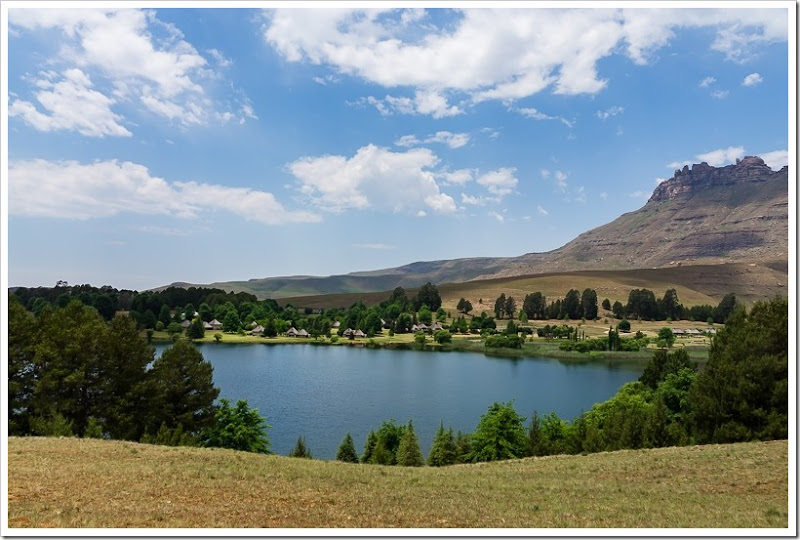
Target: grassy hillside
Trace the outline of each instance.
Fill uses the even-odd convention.
[[[442,284],[437,285],[445,308],[455,315],[457,302],[462,297],[471,301],[475,312],[492,311],[495,299],[502,293],[514,296],[520,309],[525,295],[539,290],[550,300],[563,297],[572,288],[582,291],[586,287],[596,289],[599,302],[606,298],[613,302],[618,300],[625,304],[631,289],[646,288],[654,291],[660,298],[668,288],[675,288],[682,303],[686,306],[705,304],[716,305],[727,292],[735,292],[738,299],[747,303],[780,295],[787,296],[788,277],[786,271],[761,264],[756,265],[738,263],[719,265],[699,265],[651,269],[563,272]],[[282,304],[290,303],[297,307],[323,308],[328,307],[348,307],[361,298],[369,305],[389,298],[390,291],[377,292],[349,293],[293,297],[280,300]],[[409,296],[416,294],[416,289],[406,289]]]
[[[218,449],[171,448],[133,443],[77,439],[11,438],[8,442],[8,522],[10,527],[598,527],[788,527],[788,445],[786,441],[616,452],[579,456],[561,456],[485,464],[421,469],[346,464],[250,454]]]

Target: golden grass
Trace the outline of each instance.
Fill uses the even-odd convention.
[[[250,454],[220,449],[171,448],[126,442],[73,439],[11,438],[8,442],[9,527],[186,527],[216,528],[331,527],[788,527],[788,445],[786,441],[615,452],[580,456],[558,456],[485,464],[420,469],[349,464]]]

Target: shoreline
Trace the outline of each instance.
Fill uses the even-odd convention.
[[[572,351],[563,351],[557,347],[563,340],[544,340],[526,341],[520,349],[503,348],[487,349],[483,343],[483,339],[476,339],[472,336],[455,336],[452,342],[444,344],[435,343],[432,339],[421,346],[413,341],[413,334],[354,339],[340,338],[334,342],[325,337],[314,338],[294,338],[284,337],[266,338],[258,336],[231,334],[223,334],[223,338],[218,342],[210,335],[192,342],[198,344],[225,345],[264,345],[268,346],[283,345],[337,346],[376,349],[403,350],[411,350],[436,353],[463,352],[481,353],[488,357],[513,359],[534,358],[549,358],[572,363],[582,363],[605,362],[613,364],[634,363],[644,365],[658,348],[648,348],[638,351],[594,351],[583,353]],[[704,364],[708,357],[708,347],[682,345],[687,349],[692,359],[700,364]],[[154,335],[150,345],[169,345],[175,341],[166,335]],[[177,339],[188,339],[182,336]]]

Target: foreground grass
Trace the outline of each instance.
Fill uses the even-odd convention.
[[[786,441],[716,445],[539,458],[484,464],[421,469],[349,464],[257,455],[219,449],[172,448],[134,443],[76,439],[14,438],[8,439],[8,519],[10,527],[258,527],[764,527],[788,527],[788,446]]]

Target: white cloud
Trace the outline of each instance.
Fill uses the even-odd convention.
[[[158,19],[155,11],[136,9],[43,8],[9,10],[9,25],[19,32],[60,31],[57,35],[51,32],[47,39],[57,39],[59,53],[49,60],[50,65],[62,65],[69,69],[78,69],[87,74],[101,86],[96,92],[114,95],[115,101],[105,95],[109,103],[138,102],[155,114],[185,126],[208,123],[210,118],[224,118],[224,108],[216,105],[208,95],[203,85],[204,81],[217,76],[209,67],[208,61],[189,43],[175,26]],[[206,51],[220,68],[230,65],[230,61],[215,48]],[[72,105],[77,109],[83,103],[79,101]]]
[[[440,173],[439,177],[440,177],[443,183],[450,185],[463,185],[469,182],[473,179],[473,171],[470,169],[460,169],[455,171]]]
[[[540,205],[537,205],[537,211],[539,215],[546,216],[550,213]]]
[[[605,88],[607,81],[598,72],[598,61],[613,54],[624,53],[637,64],[646,64],[651,54],[670,43],[677,28],[709,28],[717,33],[710,48],[735,61],[745,58],[760,46],[788,39],[784,9],[689,9],[683,8],[661,9],[510,9],[505,7],[496,9],[475,9],[453,10],[454,16],[441,23],[422,10],[382,9],[278,9],[265,12],[264,39],[288,61],[330,66],[342,75],[353,76],[385,88],[412,87],[417,93],[401,105],[378,99],[374,104],[382,114],[402,110],[439,117],[460,113],[463,109],[447,102],[458,94],[474,104],[485,100],[516,100],[549,89],[558,94],[594,94]]]
[[[390,116],[394,114],[415,115],[424,115],[429,114],[437,119],[461,114],[465,111],[454,105],[449,105],[446,98],[439,92],[434,90],[416,91],[413,99],[408,97],[387,95],[382,99],[371,96],[357,100],[356,104],[368,104],[374,106],[382,116]]]
[[[704,88],[708,87],[712,84],[716,82],[716,78],[715,78],[711,76],[707,76],[699,83],[699,87]]]
[[[601,120],[605,120],[610,117],[618,115],[624,113],[624,107],[620,106],[613,106],[603,111],[596,111],[595,116]]]
[[[321,217],[310,212],[286,210],[271,193],[245,188],[190,182],[170,182],[151,175],[146,167],[131,162],[105,161],[83,164],[76,161],[54,162],[39,159],[9,163],[9,214],[14,215],[84,220],[112,216],[122,213],[175,216],[181,218],[194,218],[204,211],[225,210],[251,221],[272,225],[296,222],[319,222]]]
[[[633,198],[642,199],[649,199],[652,193],[644,191],[638,190],[637,191],[630,193],[629,196]]]
[[[164,236],[189,236],[190,231],[183,229],[163,227],[159,226],[147,225],[145,226],[136,227],[138,231],[149,233],[156,234]]]
[[[461,202],[465,204],[474,205],[483,205],[484,201],[480,198],[463,193],[461,193]]]
[[[67,69],[61,75],[62,79],[56,82],[52,81],[57,75],[52,72],[42,72],[34,84],[41,89],[34,94],[36,99],[46,112],[42,112],[32,103],[18,99],[11,103],[8,110],[9,117],[19,117],[38,131],[74,130],[83,135],[93,137],[116,136],[129,137],[133,134],[121,124],[122,117],[110,109],[116,101],[93,89],[91,79],[81,69]]]
[[[716,90],[711,92],[711,96],[716,99],[724,99],[729,95],[729,91],[727,90]]]
[[[706,162],[710,165],[715,166],[719,166],[727,164],[735,163],[736,159],[744,156],[744,147],[740,146],[736,147],[730,147],[723,149],[718,149],[695,156],[702,162]]]
[[[209,54],[215,61],[219,66],[224,68],[229,67],[233,64],[232,60],[224,56],[222,52],[216,49],[212,48],[207,50]]]
[[[421,210],[416,213],[417,218],[418,217],[424,217],[428,214],[423,210]]]
[[[575,202],[582,203],[582,204],[586,202],[586,197],[585,188],[584,186],[580,186],[577,190],[575,199]]]
[[[743,86],[754,86],[759,84],[764,81],[759,73],[751,73],[745,77],[742,83]]]
[[[656,178],[655,181],[655,185],[657,186],[661,184],[662,183],[668,179],[664,178]]]
[[[600,199],[605,200],[609,199],[608,198],[608,193],[606,192],[601,192],[599,195]]]
[[[541,169],[540,172],[540,174],[543,179],[548,179],[551,173],[548,169]]]
[[[442,143],[447,145],[453,149],[459,148],[466,145],[470,139],[470,135],[466,133],[454,133],[447,131],[439,131],[434,134],[427,137],[421,140],[413,135],[404,135],[394,142],[395,146],[410,147],[425,143]]]
[[[759,155],[765,162],[768,166],[774,170],[778,170],[784,166],[788,165],[789,155],[787,150],[774,150],[776,151],[767,152],[759,154]]]
[[[548,115],[534,108],[512,108],[509,110],[517,112],[528,118],[539,120],[557,120],[571,129],[574,126],[574,122],[559,116],[554,116]]]
[[[567,174],[559,170],[560,171],[555,171],[554,178],[555,176],[557,186],[562,192],[566,190],[567,186],[566,178],[568,178]]]
[[[487,215],[491,216],[489,217],[494,217],[497,221],[502,222],[504,222],[504,216],[501,214],[495,211],[489,211]]]
[[[679,170],[683,168],[685,166],[689,166],[693,164],[692,161],[677,161],[667,164],[668,169],[669,168],[675,170]]]
[[[486,187],[489,192],[500,197],[502,197],[512,192],[513,188],[517,187],[518,181],[514,174],[517,169],[504,167],[493,171],[491,171],[480,176],[475,180],[478,184]]]
[[[368,208],[398,212],[414,212],[422,206],[440,213],[449,213],[455,211],[456,207],[452,197],[440,192],[431,168],[438,163],[438,158],[428,149],[418,148],[397,152],[370,144],[361,148],[351,158],[335,155],[301,158],[289,164],[288,168],[300,184],[300,190],[315,205],[328,211],[339,212],[349,209],[364,209]]]

